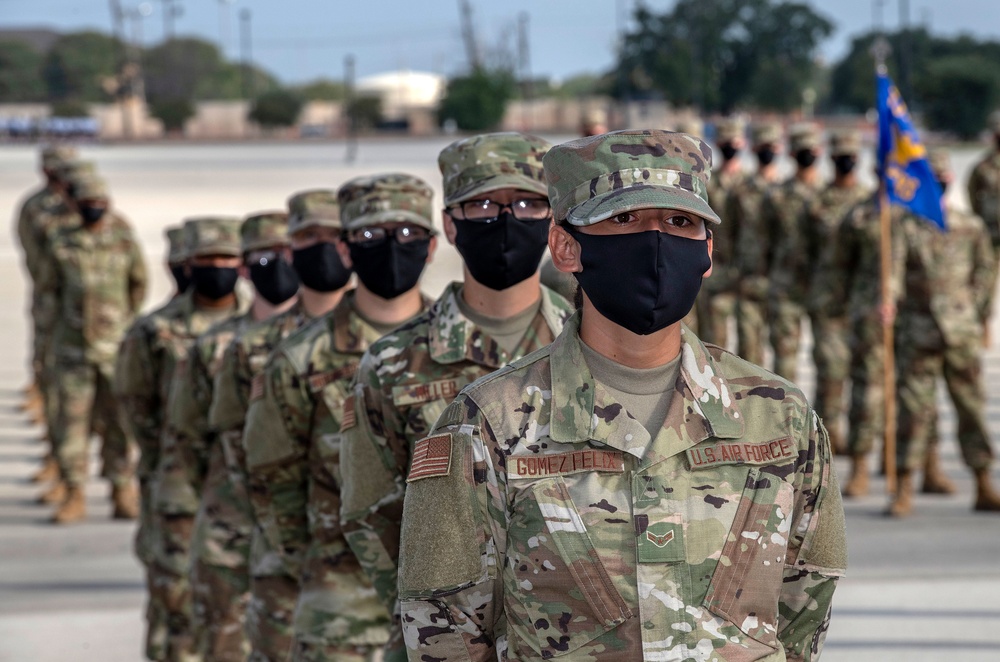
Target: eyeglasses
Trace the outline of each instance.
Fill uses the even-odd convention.
[[[497,221],[502,210],[509,209],[515,219],[523,221],[536,221],[549,219],[551,210],[548,200],[540,198],[521,198],[505,204],[489,200],[473,200],[464,202],[451,209],[461,209],[462,216],[457,220],[463,220],[484,223],[491,223]],[[450,209],[449,214],[455,217]]]
[[[392,236],[398,244],[407,244],[431,238],[431,232],[425,228],[414,225],[403,225],[396,227],[387,227],[375,226],[362,228],[348,232],[346,236],[348,242],[364,246],[378,244]]]

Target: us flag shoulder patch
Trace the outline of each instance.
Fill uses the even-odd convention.
[[[264,396],[266,375],[263,372],[254,376],[251,383],[250,400],[251,402],[259,399]]]
[[[426,478],[447,476],[450,470],[452,441],[452,436],[448,434],[440,434],[421,439],[415,445],[410,470],[407,479],[407,483]]]

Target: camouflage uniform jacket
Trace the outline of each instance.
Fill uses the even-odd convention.
[[[728,198],[725,216],[726,222],[732,223],[736,239],[734,260],[738,277],[740,295],[761,302],[766,299],[768,291],[768,236],[763,225],[762,208],[769,191],[778,185],[758,176],[748,177],[733,190]]]
[[[326,645],[377,645],[387,641],[389,616],[376,597],[370,583],[347,544],[340,526],[340,467],[341,427],[345,416],[354,417],[354,406],[345,406],[361,356],[381,335],[355,312],[352,292],[329,314],[288,337],[278,346],[263,373],[256,377],[244,435],[250,495],[256,517],[270,545],[281,554],[287,573],[299,579],[301,591],[295,624],[296,635],[322,633],[318,638]]]
[[[942,232],[925,220],[909,215],[902,222],[905,241],[905,285],[898,304],[897,326],[903,341],[908,338],[925,347],[959,346],[981,342],[984,324],[989,320],[989,298],[992,285],[992,248],[988,232],[979,216],[948,208],[946,212],[947,232]]]
[[[397,595],[398,538],[405,482],[414,443],[427,434],[442,412],[463,387],[513,361],[551,343],[573,311],[567,301],[543,286],[541,305],[519,345],[509,355],[461,314],[458,302],[462,283],[452,283],[428,312],[379,340],[363,357],[354,390],[357,424],[345,429],[342,462],[344,476],[342,514],[348,541],[387,607],[394,608]]]
[[[225,351],[236,336],[254,321],[249,311],[215,325],[195,340],[185,359],[178,363],[173,377],[168,400],[166,423],[157,475],[156,510],[164,514],[193,516],[197,513],[203,484],[208,468],[210,450],[215,442],[215,432],[209,424],[209,409],[211,404],[215,377],[219,372]]]
[[[38,290],[52,302],[44,307],[54,312],[45,324],[51,335],[55,361],[113,366],[121,340],[141,306],[146,293],[147,273],[141,251],[127,222],[115,213],[109,213],[98,230],[90,230],[77,223],[60,227],[51,237],[48,249],[39,266]]]
[[[818,247],[812,242],[819,235],[811,231],[813,205],[820,191],[817,186],[807,184],[794,177],[770,191],[762,206],[763,228],[768,237],[765,261],[769,283],[769,299],[788,299],[798,303],[806,303],[814,263],[811,259],[818,254]]]
[[[23,204],[18,215],[16,229],[18,238],[25,255],[25,264],[32,279],[37,281],[39,260],[44,253],[44,240],[43,219],[54,216],[59,216],[66,213],[62,194],[46,185],[30,196]]]
[[[737,240],[736,233],[737,225],[725,215],[730,208],[729,199],[733,191],[740,187],[746,179],[746,175],[741,171],[734,173],[725,173],[719,170],[708,183],[708,196],[710,205],[722,219],[722,224],[713,228],[714,247],[713,262],[713,276],[704,283],[705,290],[711,293],[730,292],[734,291],[738,281],[738,273],[735,262],[735,252]]]
[[[297,302],[292,308],[272,318],[254,323],[240,333],[227,349],[220,368],[215,378],[209,415],[209,425],[218,435],[230,481],[247,486],[246,454],[243,445],[244,425],[252,391],[253,378],[262,372],[271,353],[280,342],[296,330],[313,321],[305,312],[301,304]],[[254,525],[250,534],[250,549],[236,559],[228,548],[229,531],[211,531],[206,534],[211,542],[218,533],[220,545],[212,547],[221,553],[202,557],[206,562],[223,566],[238,566],[249,562],[251,572],[255,577],[283,571],[279,556],[268,545],[259,527]],[[252,521],[249,502],[244,505]]]
[[[814,276],[812,287],[812,306],[830,317],[846,316],[855,321],[874,315],[881,300],[881,230],[877,196],[871,194],[868,199],[856,204],[841,219],[833,240],[833,250],[828,260],[820,263],[820,269]],[[902,208],[894,205],[891,209],[892,269],[891,290],[895,299],[902,286],[902,262],[905,250],[901,223],[903,216]]]
[[[589,373],[579,342],[579,318],[574,316],[554,343],[467,387],[442,415],[432,435],[418,442],[408,480],[403,521],[399,591],[405,640],[411,660],[505,659],[630,660],[816,660],[822,650],[835,586],[847,566],[844,516],[826,432],[802,393],[791,383],[714,346],[706,346],[684,327],[680,371],[665,422],[648,445],[651,436]]]
[[[219,321],[218,316],[195,307],[192,290],[176,297],[156,311],[140,318],[127,333],[120,348],[115,375],[115,388],[125,409],[141,452],[138,474],[142,480],[151,477],[159,462],[160,442],[166,420],[166,411],[173,374],[178,363],[183,360],[195,339]],[[247,311],[252,301],[237,288],[237,304],[230,314],[239,315]]]
[[[994,150],[983,158],[972,170],[967,185],[970,204],[974,213],[982,218],[989,233],[994,247],[1000,247],[1000,150]]]
[[[810,278],[810,294],[807,299],[810,311],[814,314],[829,316],[826,308],[819,303],[826,298],[823,292],[817,291],[820,284],[819,275],[832,269],[837,248],[838,234],[844,218],[850,210],[871,197],[871,192],[859,184],[848,187],[841,187],[830,184],[819,195],[811,207],[809,221],[807,225],[810,249],[809,259],[812,267]],[[836,274],[844,278],[850,278],[851,274]]]

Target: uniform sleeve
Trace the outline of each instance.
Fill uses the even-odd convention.
[[[141,456],[137,472],[141,480],[148,478],[156,466],[158,459],[158,437],[162,426],[161,401],[154,357],[151,345],[153,336],[141,320],[133,325],[122,341],[116,362],[114,389],[139,447]]]
[[[129,273],[129,296],[131,307],[131,311],[133,315],[137,314],[141,309],[147,293],[148,281],[148,275],[144,258],[138,244],[133,239],[130,243],[131,261],[131,265]]]
[[[979,224],[976,235],[973,250],[973,264],[970,287],[973,293],[980,322],[987,325],[992,314],[996,264],[994,256],[994,249],[989,235],[984,225]]]
[[[971,172],[967,184],[967,190],[969,202],[972,209],[975,214],[983,217],[985,213],[984,206],[980,194],[985,187],[985,183],[982,174],[982,163],[975,166]]]
[[[443,474],[439,464],[411,469],[404,507],[399,574],[400,610],[407,654],[410,661],[437,660],[442,662],[497,659],[498,624],[503,622],[503,592],[500,573],[506,548],[504,497],[496,474],[489,470],[486,446],[496,447],[488,426],[478,413],[478,408],[463,395],[445,410],[433,434],[417,443],[415,453],[419,454],[426,443],[427,457],[449,457],[448,467]]]
[[[819,659],[829,625],[832,600],[838,579],[845,574],[847,563],[846,527],[840,490],[834,470],[827,433],[815,413],[810,408],[807,412],[806,457],[797,470],[789,549],[785,565],[779,604],[778,637],[790,662],[811,662]]]
[[[763,209],[752,210],[748,208],[748,194],[735,194],[729,198],[733,207],[732,212],[734,221],[737,225],[737,262],[741,279],[741,294],[754,301],[763,301],[767,295],[767,288],[765,254],[767,239],[761,231],[760,219]]]
[[[296,375],[292,365],[284,356],[277,354],[257,380],[256,392],[252,393],[244,433],[243,443],[247,458],[248,484],[252,507],[257,520],[273,548],[280,551],[289,572],[297,577],[303,552],[309,541],[307,512],[308,494],[308,447],[313,405],[305,380]]]
[[[25,264],[33,281],[37,281],[37,265],[39,250],[34,227],[38,212],[32,209],[31,198],[21,208],[18,216],[16,228],[18,238],[24,252]]]
[[[198,461],[195,448],[206,433],[204,416],[199,413],[200,408],[196,395],[199,367],[197,344],[190,351],[188,357],[177,366],[171,385],[161,453],[157,470],[156,511],[169,515],[195,516],[198,508],[200,483]]]
[[[60,275],[57,262],[52,254],[47,253],[39,255],[36,267],[35,295],[38,299],[38,306],[36,310],[36,323],[40,334],[50,335],[54,329],[58,314],[59,299],[61,291]]]

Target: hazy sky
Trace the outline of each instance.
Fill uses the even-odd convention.
[[[321,77],[341,78],[345,54],[355,54],[359,77],[401,67],[450,74],[460,70],[467,63],[461,37],[457,0],[226,0],[175,0],[184,10],[176,22],[176,32],[225,42],[225,52],[232,58],[239,57],[239,11],[248,8],[252,15],[254,61],[290,83]],[[519,12],[528,12],[531,72],[560,79],[582,72],[600,72],[611,67],[617,28],[635,0],[471,0],[477,36],[483,45],[498,44],[507,34],[510,46],[516,45],[516,23]],[[106,0],[0,0],[0,27],[50,27],[62,30],[89,28],[111,30],[110,3]],[[1000,38],[1000,3],[996,0],[950,0],[947,4],[929,0],[909,0],[911,22],[929,22],[937,33],[969,32],[980,37]],[[823,55],[834,60],[845,52],[852,35],[872,27],[874,0],[806,0],[838,25],[836,35],[823,45]],[[163,38],[163,0],[121,0],[124,7],[136,8],[145,2],[153,13],[141,23],[145,43],[154,43]],[[898,25],[900,0],[882,0],[885,26],[892,29]],[[675,0],[647,0],[646,4],[657,11],[669,10]]]

